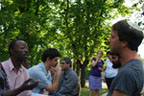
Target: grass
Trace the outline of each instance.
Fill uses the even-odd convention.
[[[80,96],[89,96],[89,89],[87,88],[81,88],[81,91]],[[100,92],[100,96],[108,91],[107,89],[102,89]]]

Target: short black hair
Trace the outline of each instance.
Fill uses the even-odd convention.
[[[137,26],[137,25],[132,26],[130,22],[129,24],[127,20],[122,20],[116,23],[112,26],[112,30],[114,30],[118,32],[119,39],[120,41],[124,41],[128,42],[128,47],[129,49],[138,51],[138,47],[141,43],[144,36],[143,37],[143,32],[140,30],[134,27]]]
[[[19,41],[22,41],[20,40],[14,40],[12,41],[11,41],[8,47],[9,54],[11,55],[10,50],[15,48],[16,43]]]
[[[45,62],[47,58],[51,59],[51,60],[56,57],[60,57],[61,55],[57,49],[53,48],[49,48],[45,50],[42,55],[42,61]]]
[[[111,55],[111,52],[109,51],[107,51],[106,55]]]
[[[61,59],[63,60],[61,61],[65,61],[67,63],[65,64],[70,64],[70,68],[72,63],[70,58],[66,57],[65,57]]]

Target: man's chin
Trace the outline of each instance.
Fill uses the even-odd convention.
[[[21,60],[25,62],[26,61],[28,60],[28,56],[24,56],[20,58]]]

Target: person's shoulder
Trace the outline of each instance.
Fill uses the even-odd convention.
[[[109,62],[111,60],[107,59],[106,60],[105,62]]]
[[[71,75],[76,76],[74,77],[78,77],[76,72],[75,71],[71,69],[72,71],[71,70]]]
[[[36,71],[40,69],[40,65],[39,67],[40,63],[36,65],[35,65],[29,68],[28,70],[35,70]]]
[[[32,67],[28,69],[28,72],[32,74],[32,73],[37,74],[39,74],[41,72],[41,68],[37,65],[36,65],[32,66]]]
[[[134,61],[136,64],[135,65],[140,67],[143,68],[143,62],[140,60],[134,60]]]
[[[5,71],[10,69],[10,59],[7,60],[2,62],[1,61],[1,65],[4,71],[7,72]]]
[[[105,62],[107,64],[112,63],[108,58]]]
[[[142,61],[138,59],[134,59],[127,62],[127,64],[128,64],[141,65],[142,63]]]
[[[96,61],[97,58],[96,57],[92,57],[92,60]]]
[[[4,76],[3,73],[5,73],[5,69],[4,71],[2,64],[0,62],[0,77]]]
[[[35,70],[36,65],[35,67],[35,65],[31,67],[27,70],[29,71],[31,71]]]
[[[128,65],[126,65],[118,71],[120,72],[119,73],[123,74],[122,75],[135,77],[142,76],[140,75],[144,74],[143,66],[141,62],[142,61],[136,60],[134,60],[128,63],[126,64]]]
[[[96,57],[92,57],[92,59],[96,59]]]
[[[77,75],[75,71],[72,69],[72,73]]]
[[[128,77],[126,78],[133,77],[135,76],[135,74],[134,70],[130,67],[125,67],[121,69],[120,69],[118,74],[122,77]]]
[[[134,71],[132,70],[136,71],[140,71],[141,70],[142,72],[143,68],[143,65],[141,60],[135,59],[133,60],[132,60],[126,63],[125,67],[124,68],[125,70],[129,70]]]
[[[36,77],[41,77],[45,75],[45,74],[39,67],[35,66],[34,66],[28,69],[28,71],[29,75],[33,77],[33,78]]]
[[[10,61],[10,58],[6,60],[1,62],[1,64],[4,64]]]
[[[103,64],[104,62],[104,60],[100,60],[102,61]]]
[[[2,66],[8,66],[10,61],[9,62],[9,58],[8,60],[4,61],[1,62]]]

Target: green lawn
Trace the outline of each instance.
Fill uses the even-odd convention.
[[[81,88],[81,91],[80,96],[89,96],[89,89],[87,88]],[[100,92],[100,96],[108,91],[106,90],[108,89],[102,89]]]

